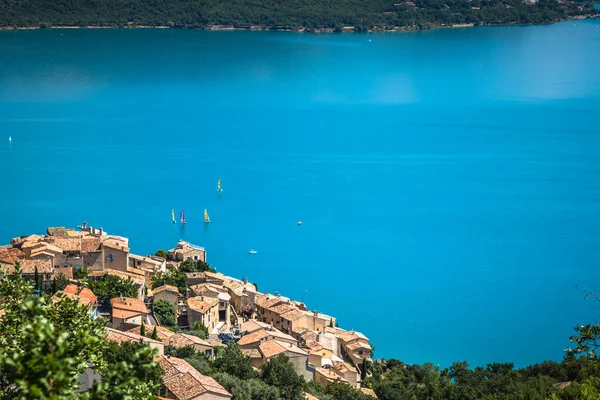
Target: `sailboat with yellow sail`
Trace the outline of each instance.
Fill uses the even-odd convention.
[[[172,223],[174,224],[176,223],[175,216],[175,212],[173,208],[172,211]]]
[[[218,179],[217,188],[218,193],[221,193],[222,191],[221,185],[221,181],[222,180]]]
[[[207,209],[205,209],[204,212],[204,223],[209,223],[211,222],[208,214]]]

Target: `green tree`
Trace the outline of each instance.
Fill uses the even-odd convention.
[[[214,378],[233,396],[233,400],[288,400],[285,398],[280,396],[279,390],[276,388],[268,385],[258,379],[241,379],[235,376],[222,372],[214,374]]]
[[[209,335],[208,328],[200,322],[196,321],[192,326],[190,333],[201,338],[202,339],[207,339]]]
[[[288,357],[282,354],[279,354],[260,367],[261,371],[261,379],[267,384],[278,388],[282,397],[289,400],[299,400],[303,399],[303,395],[304,379],[297,375],[293,366],[290,362]]]
[[[152,332],[150,337],[151,339],[158,340],[157,327],[155,326]]]
[[[141,336],[145,336],[145,325],[143,322],[140,327],[140,334]]]
[[[154,312],[156,315],[161,325],[172,326],[176,325],[176,318],[174,306],[169,302],[165,300],[159,300],[154,302],[153,307]]]
[[[165,346],[165,353],[166,355],[184,359],[190,358],[196,356],[196,351],[194,347],[190,345],[185,346],[181,347],[176,347],[171,345]]]
[[[253,370],[250,357],[244,355],[239,347],[234,343],[230,343],[219,356],[215,359],[214,364],[215,369],[241,379],[251,379],[256,377],[256,373]]]
[[[326,394],[330,395],[333,400],[372,400],[373,398],[363,393],[359,390],[350,386],[350,385],[344,382],[334,382],[329,384],[325,390]]]
[[[205,262],[201,260],[194,260],[190,258],[180,263],[179,267],[179,271],[184,273],[201,272],[216,272],[216,270],[211,267]]]
[[[73,275],[74,279],[83,279],[87,278],[89,274],[89,270],[88,268],[84,266],[83,268],[79,269],[76,270]]]
[[[169,285],[176,286],[181,293],[185,293],[187,286],[187,277],[185,273],[180,271],[176,269],[172,269],[165,272],[157,272],[152,278],[152,288],[154,289],[160,286]]]
[[[35,267],[34,274],[35,290],[38,291],[38,290],[41,291],[41,282],[39,274],[37,264]]]
[[[127,280],[117,276],[105,274],[100,280],[88,280],[87,285],[94,293],[98,298],[99,302],[106,304],[110,303],[110,300],[121,296],[126,297],[136,298],[138,294],[138,290],[134,282],[130,279]]]
[[[65,296],[58,302],[51,302],[48,298],[33,296],[33,285],[23,279],[18,265],[13,275],[4,274],[0,281],[0,296],[3,300],[5,313],[0,320],[0,399],[74,399],[80,385],[79,378],[89,365],[93,365],[96,371],[103,375],[102,385],[97,382],[92,391],[78,397],[85,400],[95,400],[113,398],[111,393],[133,393],[148,394],[144,397],[137,394],[129,398],[137,400],[151,397],[152,387],[132,371],[145,366],[137,363],[128,366],[129,370],[127,374],[119,374],[118,369],[107,369],[108,363],[103,356],[107,346],[104,336],[104,326],[99,320],[91,321],[87,308]],[[142,361],[152,363],[151,357]]]
[[[168,254],[165,250],[161,249],[155,253],[155,256],[164,258],[166,260],[168,258]]]

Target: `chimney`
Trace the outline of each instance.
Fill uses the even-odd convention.
[[[243,283],[246,284],[248,284],[248,278],[247,277],[243,279]]]
[[[99,230],[99,233],[101,237],[103,234],[103,229],[102,226]]]
[[[319,311],[315,310],[313,312],[314,317],[318,317],[318,312]]]
[[[83,229],[86,229],[87,225],[87,222],[84,221],[82,225]]]

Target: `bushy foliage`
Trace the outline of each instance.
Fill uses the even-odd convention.
[[[0,26],[85,26],[89,25],[118,26],[142,25],[201,28],[211,25],[231,25],[242,28],[259,25],[271,28],[286,27],[293,28],[304,27],[308,29],[323,28],[341,30],[342,26],[353,26],[356,31],[397,27],[406,27],[410,29],[424,29],[435,26],[466,23],[482,24],[547,23],[575,15],[593,13],[593,7],[588,5],[580,12],[578,2],[569,2],[562,4],[555,0],[541,0],[534,5],[526,4],[521,0],[414,0],[414,6],[401,2],[393,2],[382,0],[361,1],[357,0],[287,0],[279,3],[269,0],[233,0],[225,2],[217,0],[172,0],[167,3],[138,0],[123,1],[117,0],[86,1],[44,0],[14,1],[10,0],[0,14]]]
[[[197,272],[217,272],[210,265],[201,260],[196,261],[190,258],[182,262],[179,266],[179,271],[186,273]]]
[[[169,285],[177,287],[181,294],[185,293],[187,286],[187,277],[184,272],[182,272],[176,269],[171,269],[165,272],[157,272],[152,278],[152,289],[165,285]]]
[[[215,361],[214,363],[215,369],[241,379],[251,379],[256,377],[256,374],[253,369],[250,358],[244,355],[239,347],[234,343],[230,343],[227,347]]]
[[[33,296],[33,285],[23,279],[18,267],[13,275],[4,274],[0,281],[0,295],[4,308],[4,314],[0,320],[0,399],[74,399],[92,400],[126,398],[137,400],[152,398],[158,386],[148,378],[152,375],[156,377],[158,366],[152,361],[153,351],[147,346],[126,351],[129,356],[111,358],[111,345],[107,344],[104,337],[104,326],[101,320],[91,320],[88,308],[65,296],[54,303],[49,297]],[[102,375],[102,382],[95,382],[92,391],[76,396],[80,383],[79,378],[89,366],[93,366],[95,372]],[[120,354],[120,350],[113,347],[113,354]]]
[[[138,291],[134,282],[130,279],[126,280],[117,276],[105,274],[100,280],[87,280],[87,285],[94,293],[98,297],[98,301],[106,304],[110,303],[110,300],[121,296],[133,298],[137,298]]]
[[[159,321],[160,325],[169,326],[176,326],[176,317],[175,310],[173,304],[165,300],[158,300],[154,302],[153,307],[154,313]]]

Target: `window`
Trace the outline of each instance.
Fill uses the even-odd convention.
[[[210,350],[205,350],[204,352],[205,356],[207,356],[209,359],[212,355],[212,351]]]
[[[110,262],[114,261],[114,254],[107,254],[106,256],[106,260],[108,261],[112,261]]]
[[[362,349],[361,351],[360,349],[358,352],[359,355],[362,355],[363,353]]]

